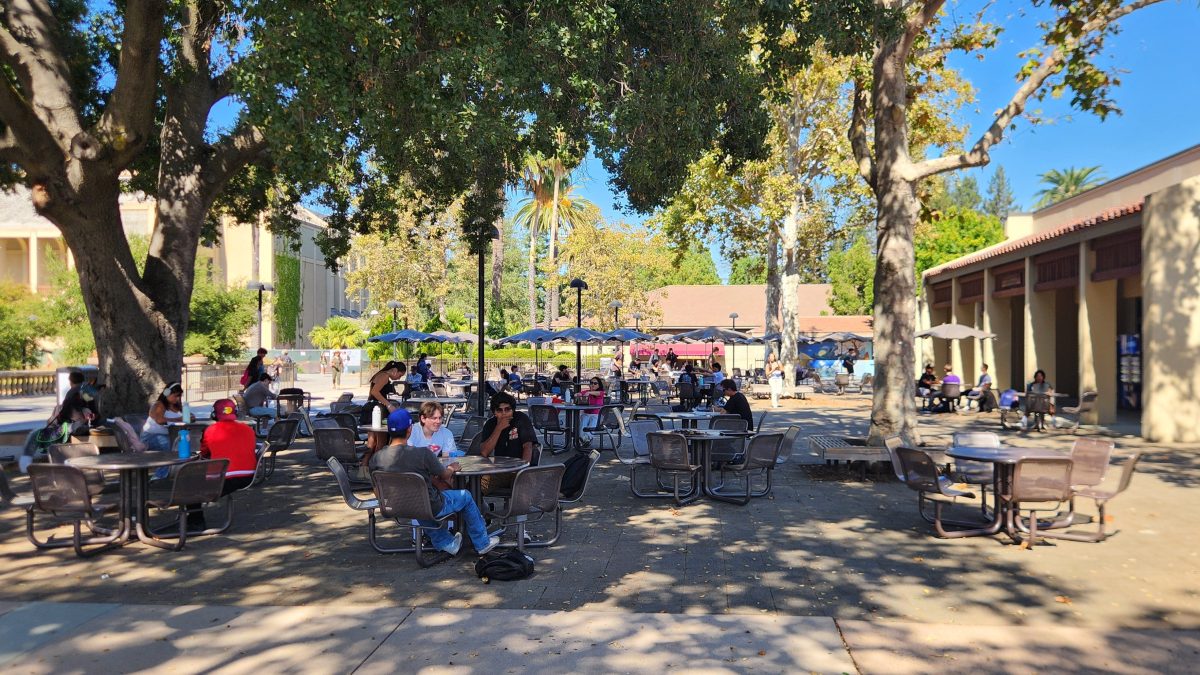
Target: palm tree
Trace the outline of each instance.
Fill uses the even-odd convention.
[[[1078,168],[1070,167],[1063,171],[1053,170],[1041,174],[1040,181],[1048,186],[1037,193],[1039,198],[1034,207],[1042,208],[1063,200],[1099,185],[1106,180],[1098,166]]]
[[[542,232],[549,232],[549,246],[547,264],[549,275],[545,317],[547,328],[557,313],[557,268],[556,261],[560,226],[570,227],[594,217],[597,209],[591,202],[575,194],[575,187],[570,180],[570,171],[560,158],[535,155],[528,157],[522,179],[529,196],[523,201],[514,217],[514,223],[526,227],[530,237],[528,273],[529,326],[537,326],[536,307],[536,279],[537,245]]]
[[[337,349],[343,347],[359,347],[367,337],[357,321],[343,317],[332,317],[323,325],[315,326],[309,333],[309,338],[313,345],[320,349]]]

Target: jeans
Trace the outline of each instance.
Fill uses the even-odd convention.
[[[580,415],[579,438],[582,442],[589,443],[592,439],[592,433],[584,430],[597,426],[599,419],[599,414],[588,413],[584,413]]]
[[[148,450],[165,452],[171,450],[171,444],[168,434],[162,433],[143,433],[140,438],[146,445]]]
[[[259,407],[251,407],[247,413],[251,416],[275,416],[275,408],[266,406],[261,406]]]
[[[462,524],[477,551],[486,547],[490,540],[485,523],[469,492],[465,490],[446,490],[441,493],[443,497],[443,507],[437,515],[440,518],[452,513],[459,513],[462,518]],[[428,532],[434,546],[440,550],[452,544],[454,538],[445,527],[438,527],[439,523],[432,521],[418,521],[422,526],[439,528]]]

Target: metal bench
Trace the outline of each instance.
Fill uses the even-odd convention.
[[[866,439],[861,438],[824,435],[814,435],[809,437],[809,443],[810,453],[818,456],[828,464],[840,462],[844,462],[848,465],[853,462],[861,462],[861,475],[865,479],[869,462],[881,462],[890,463],[890,455],[886,447],[866,446]]]

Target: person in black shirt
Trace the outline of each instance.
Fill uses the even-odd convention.
[[[537,465],[534,455],[537,438],[531,419],[524,413],[515,410],[515,400],[511,395],[502,392],[492,397],[490,407],[493,415],[485,424],[482,430],[480,447],[481,455],[485,457],[510,457],[519,458],[531,465]],[[515,474],[484,475],[481,480],[482,491],[486,494],[495,489],[511,486]]]
[[[74,429],[89,422],[95,417],[94,400],[89,403],[84,391],[84,374],[79,371],[72,371],[69,375],[70,388],[66,393],[54,423],[58,425],[65,423],[70,423]]]
[[[923,409],[927,410],[931,406],[934,388],[938,386],[938,381],[934,371],[933,365],[930,364],[925,366],[925,371],[920,377],[916,385],[918,396],[923,397],[924,401]]]
[[[720,383],[720,387],[726,399],[724,407],[715,408],[718,412],[737,415],[743,418],[747,423],[747,429],[751,431],[755,430],[752,413],[748,401],[744,395],[738,391],[736,382],[731,379],[725,379]]]

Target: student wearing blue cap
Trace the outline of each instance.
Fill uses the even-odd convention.
[[[427,484],[432,510],[439,518],[457,512],[478,554],[488,553],[499,544],[499,537],[488,535],[485,523],[469,492],[465,490],[440,490],[434,484],[435,477],[447,485],[453,484],[453,475],[462,469],[457,461],[445,467],[428,449],[412,447],[408,443],[412,427],[412,419],[408,410],[401,409],[391,412],[387,419],[389,443],[370,458],[370,471],[411,472],[423,476]],[[429,531],[431,541],[436,548],[451,555],[457,555],[462,545],[462,531],[451,535],[444,527]],[[437,523],[422,521],[423,526],[437,527]]]

